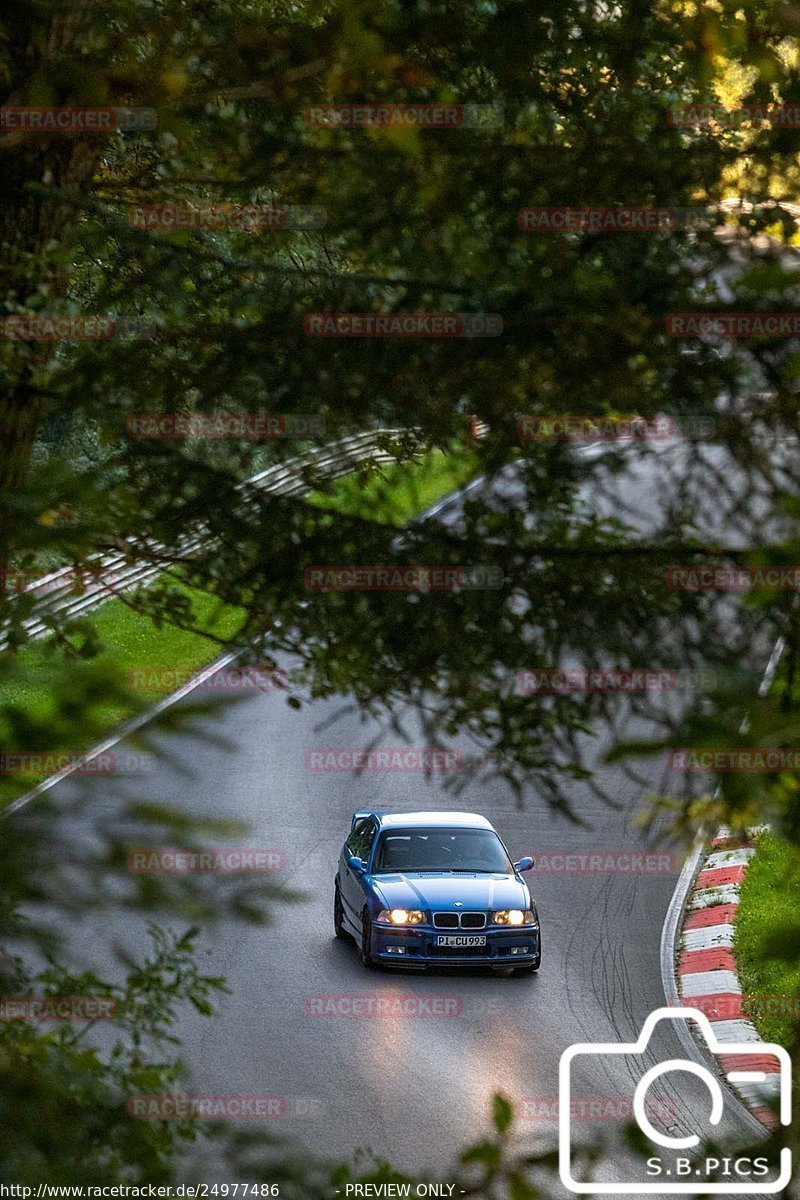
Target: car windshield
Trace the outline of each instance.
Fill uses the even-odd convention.
[[[435,872],[462,871],[496,873],[512,873],[513,867],[497,835],[492,830],[461,828],[420,828],[383,832],[376,851],[373,872],[416,871],[431,871]]]

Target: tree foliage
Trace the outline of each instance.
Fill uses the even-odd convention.
[[[669,123],[670,105],[722,97],[740,103],[799,99],[795,11],[771,0],[587,4],[580,0],[343,0],[342,4],[167,0],[36,0],[3,13],[0,65],[6,105],[134,106],[156,110],[154,131],[62,134],[4,129],[0,137],[4,202],[0,207],[2,314],[108,314],[144,322],[149,334],[82,343],[0,340],[0,570],[60,559],[80,566],[111,545],[165,566],[161,584],[130,599],[156,620],[190,621],[170,572],[247,609],[243,644],[300,656],[292,700],[340,694],[400,723],[404,704],[420,708],[431,742],[465,729],[475,737],[478,770],[501,773],[525,800],[568,811],[571,784],[588,773],[581,735],[604,721],[623,726],[630,706],[648,723],[647,747],[736,743],[746,713],[750,740],[792,745],[799,731],[790,678],[783,701],[756,695],[763,653],[781,633],[793,665],[799,638],[790,593],[765,590],[742,603],[664,585],[671,563],[798,563],[798,466],[784,446],[798,434],[796,344],[768,338],[740,347],[667,335],[667,314],[710,309],[785,311],[796,302],[796,273],[784,241],[794,223],[757,214],[732,221],[729,232],[527,234],[516,227],[521,207],[572,204],[707,206],[739,188],[757,203],[791,198],[798,167],[793,130],[682,130]],[[525,503],[471,498],[457,529],[429,520],[399,538],[380,524],[254,493],[243,506],[237,486],[256,469],[297,451],[296,443],[146,441],[126,436],[127,418],[144,411],[314,414],[324,417],[330,438],[374,427],[417,427],[427,447],[449,447],[476,413],[490,430],[475,452],[489,478],[524,456],[517,470]],[[644,697],[518,695],[516,670],[576,660],[591,665],[713,668],[715,685],[676,714]],[[303,569],[316,564],[386,563],[499,565],[501,589],[440,594],[308,593]],[[562,441],[519,442],[518,418],[569,414],[599,418],[627,414],[712,423],[666,461],[658,442],[582,456]],[[493,312],[503,317],[502,337],[448,339],[314,339],[303,330],[310,312]],[[130,209],[157,204],[274,203],[325,209],[324,228],[254,232],[132,228]],[[502,121],[452,129],[317,129],[303,118],[309,106],[373,103],[491,105]],[[742,823],[766,815],[786,837],[798,840],[796,777],[723,777],[719,800],[679,797],[675,814],[691,826],[706,814]],[[105,682],[67,704],[75,655],[93,660],[85,626],[57,628],[52,677],[63,715],[91,730]],[[0,699],[0,724],[17,749],[46,745],[49,732]],[[116,830],[103,830],[107,851],[87,866],[90,883],[75,904],[95,901],[120,863]],[[3,878],[5,915],[41,885],[34,855]],[[6,635],[0,673],[10,678],[26,609],[0,597]],[[615,502],[633,475],[660,480],[648,518]],[[75,1047],[59,1038],[31,1043],[42,1087]],[[208,538],[202,559],[184,561],[179,540],[193,528]],[[129,1144],[120,1153],[151,1164],[158,1147]],[[163,903],[203,907],[202,897],[166,896]],[[519,1176],[511,1194],[530,1195]]]

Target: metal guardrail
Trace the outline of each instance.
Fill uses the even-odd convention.
[[[95,583],[87,582],[76,595],[76,573],[73,567],[61,568],[39,579],[21,591],[21,595],[47,591],[37,603],[35,614],[21,623],[29,638],[34,639],[53,631],[50,619],[56,615],[69,620],[81,615],[115,595],[152,580],[165,569],[161,562],[132,563],[124,551],[90,556],[84,574],[96,576]],[[386,445],[393,439],[407,441],[417,436],[417,431],[406,429],[380,429],[347,437],[323,447],[311,449],[259,473],[237,485],[237,490],[246,493],[254,489],[273,495],[295,498],[308,494],[316,483],[332,480],[350,472],[358,465],[369,462],[379,465],[398,461]],[[176,548],[180,556],[185,557],[197,552],[207,543],[202,534],[196,534],[182,540]],[[154,542],[152,546],[154,555],[166,555],[170,553],[166,547]],[[0,648],[6,640],[6,634],[0,627]]]

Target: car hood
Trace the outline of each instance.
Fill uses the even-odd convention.
[[[476,873],[432,874],[411,872],[405,873],[398,872],[373,877],[372,883],[375,893],[385,908],[432,909],[440,911],[498,910],[508,908],[526,909],[531,905],[527,886],[513,875]]]

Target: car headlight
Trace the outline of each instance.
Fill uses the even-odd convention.
[[[405,925],[414,925],[423,923],[425,919],[424,911],[417,910],[393,909],[391,910],[381,910],[377,918],[378,922],[400,926]]]
[[[534,926],[539,925],[532,910],[524,910],[512,909],[510,910],[502,910],[496,911],[491,914],[492,924],[512,926]]]

